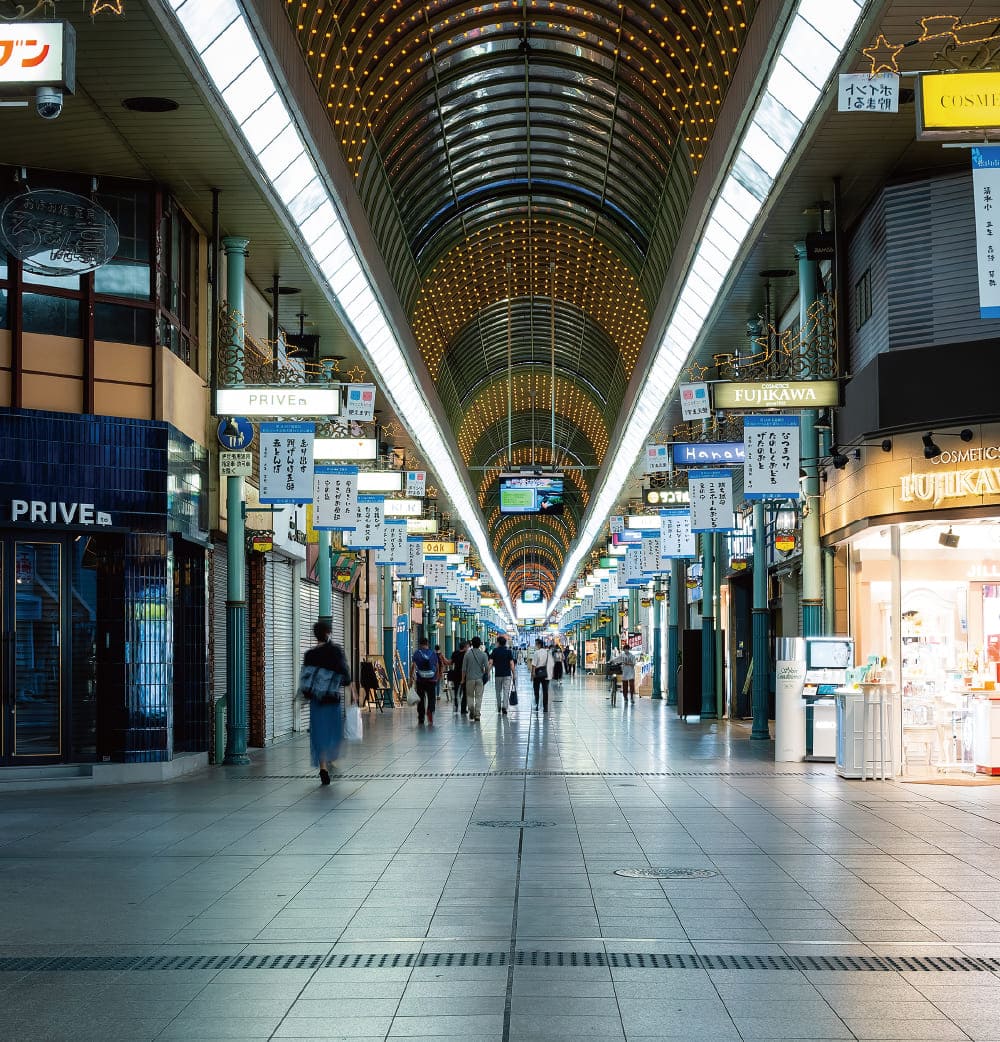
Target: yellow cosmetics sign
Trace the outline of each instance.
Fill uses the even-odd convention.
[[[1000,71],[987,71],[920,76],[917,96],[919,101],[917,136],[924,141],[952,138],[982,138],[984,131],[1000,130]]]

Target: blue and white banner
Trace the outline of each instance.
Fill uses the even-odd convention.
[[[313,455],[315,427],[313,423],[285,422],[262,422],[260,426],[260,503],[265,504],[289,504],[312,503],[314,494],[313,479],[314,460]]]
[[[424,572],[424,541],[422,536],[414,536],[408,535],[406,542],[406,561],[397,573],[400,578],[414,578],[422,576]]]
[[[386,518],[384,522],[384,547],[376,552],[376,564],[404,566],[408,563],[406,518]]]
[[[1000,146],[971,148],[975,210],[977,261],[979,282],[980,314],[982,319],[1000,319],[1000,228],[997,221],[1000,216]]]
[[[689,509],[660,510],[661,531],[660,536],[660,550],[662,559],[689,558],[697,556],[696,541],[691,529],[691,518]]]
[[[659,534],[653,535],[644,534],[641,547],[641,573],[647,577],[659,574],[663,568],[661,557],[661,540]]]
[[[689,481],[691,528],[693,532],[734,531],[736,526],[733,502],[733,483],[731,470],[714,469],[712,470],[693,470],[688,473]]]
[[[359,494],[357,498],[358,502],[358,522],[353,530],[346,530],[343,535],[344,548],[355,550],[360,549],[375,549],[384,548],[385,535],[384,496]]]
[[[799,478],[800,464],[800,417],[787,415],[744,416],[744,498],[748,500],[767,499],[798,499],[800,494]]]
[[[357,523],[358,467],[328,464],[317,464],[314,469],[313,528],[317,530],[340,530],[353,529]]]
[[[448,590],[449,574],[449,566],[445,557],[425,557],[423,566],[424,584],[424,589],[443,590]]]

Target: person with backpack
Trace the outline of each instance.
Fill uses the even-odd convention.
[[[485,681],[487,680],[489,671],[489,660],[483,648],[481,638],[476,636],[471,639],[471,646],[466,652],[462,660],[462,686],[467,700],[469,721],[478,721],[480,717],[481,703]]]
[[[576,650],[571,646],[568,651],[566,658],[566,664],[568,676],[572,679],[575,675],[577,659]]]
[[[330,785],[329,769],[336,759],[343,734],[342,688],[351,685],[352,677],[343,649],[331,640],[331,628],[326,622],[318,621],[313,627],[316,645],[305,652],[299,683],[299,694],[310,706],[310,749],[312,765],[318,767],[321,785]]]
[[[534,701],[534,710],[538,712],[540,693],[542,698],[543,712],[548,712],[549,694],[549,685],[553,671],[553,662],[550,650],[544,646],[543,640],[539,638],[535,641],[536,647],[531,658],[531,666]]]
[[[418,648],[413,654],[410,680],[417,692],[419,699],[416,704],[419,725],[423,725],[426,711],[427,724],[432,725],[436,701],[436,680],[439,668],[436,656],[430,649],[428,639],[425,637],[420,640]]]
[[[552,681],[561,683],[564,671],[563,653],[560,645],[555,645],[551,651],[553,664],[552,675]]]
[[[497,643],[488,659],[493,670],[498,714],[508,714],[509,696],[513,686],[513,675],[515,658],[514,654],[507,645],[507,639],[503,634],[497,637]]]

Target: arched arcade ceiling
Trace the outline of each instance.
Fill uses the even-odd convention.
[[[639,355],[703,157],[759,0],[663,0],[440,2],[286,0],[287,12],[338,141],[466,464],[512,596],[536,581],[550,592],[574,538]],[[533,462],[568,467],[569,506],[563,519],[498,517],[495,476],[505,465]],[[551,356],[555,350],[555,446],[551,445]],[[511,427],[507,419],[508,363],[513,374]]]

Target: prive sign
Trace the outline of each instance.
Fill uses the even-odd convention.
[[[88,503],[53,501],[23,500],[15,499],[10,502],[10,519],[11,523],[46,525],[91,525],[110,526],[113,522],[109,513],[96,510],[94,504]]]

